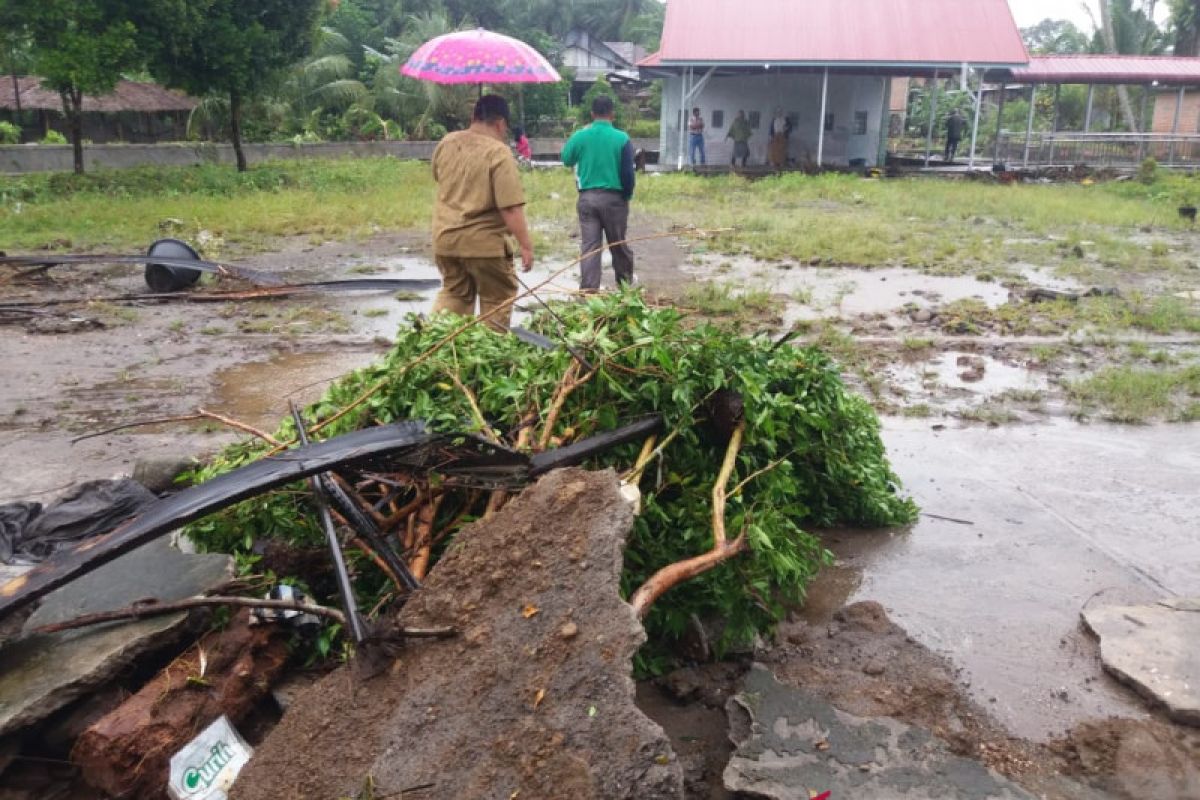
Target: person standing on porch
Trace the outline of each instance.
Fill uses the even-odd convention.
[[[692,115],[688,121],[689,141],[689,159],[692,166],[697,165],[696,153],[699,152],[699,163],[705,166],[706,160],[704,134],[705,124],[701,115],[701,109],[697,107],[692,109]]]
[[[792,131],[792,122],[785,116],[782,108],[776,108],[775,113],[770,125],[768,133],[769,137],[769,162],[777,169],[782,169],[788,162],[789,138]]]
[[[948,163],[952,162],[957,153],[958,146],[963,136],[967,123],[966,119],[958,109],[954,109],[946,121],[946,143],[944,157],[944,161]]]
[[[561,152],[564,165],[575,168],[578,191],[577,210],[581,232],[581,291],[599,290],[602,275],[601,252],[602,241],[606,238],[612,253],[612,260],[618,286],[633,283],[634,261],[632,250],[626,245],[629,205],[635,186],[634,150],[629,136],[613,127],[614,104],[610,97],[601,94],[593,100],[591,112],[593,121],[589,126],[573,134]]]
[[[742,168],[746,168],[749,155],[749,142],[752,132],[744,110],[739,110],[735,119],[730,127],[726,138],[732,139],[734,146],[731,165],[736,167],[738,159],[741,158]]]

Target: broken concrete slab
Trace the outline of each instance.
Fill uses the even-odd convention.
[[[1134,606],[1112,606],[1087,609],[1081,614],[1085,624],[1100,640],[1100,655],[1104,669],[1154,704],[1162,707],[1170,718],[1181,723],[1200,726],[1200,651],[1195,646],[1200,639],[1200,598],[1173,598],[1153,604]]]
[[[410,642],[390,668],[368,678],[349,666],[331,674],[295,700],[238,779],[231,800],[313,799],[357,796],[369,785],[372,795],[412,798],[553,798],[653,800],[682,797],[683,775],[665,733],[635,706],[631,658],[646,636],[630,606],[619,598],[622,551],[634,517],[613,471],[557,470],[526,490],[496,516],[465,528],[397,618],[405,627],[452,625],[461,633],[455,640]]]
[[[88,694],[142,654],[174,640],[187,614],[180,614],[129,622],[118,622],[48,635],[34,634],[0,645],[0,735],[38,722],[79,697]],[[48,595],[39,609],[24,623],[26,633],[39,626],[68,620],[82,615],[121,608],[145,598],[172,601],[203,594],[233,578],[233,560],[222,554],[184,555],[162,540],[144,546]]]
[[[900,800],[1032,800],[1032,795],[977,762],[951,754],[944,743],[927,732],[886,717],[867,719],[842,712],[807,692],[780,684],[768,668],[756,663],[746,677],[743,690],[727,703],[732,738],[737,748],[723,776],[727,790],[773,800],[789,800],[831,792],[831,797],[885,797]]]

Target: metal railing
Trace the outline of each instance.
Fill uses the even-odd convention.
[[[995,160],[1011,166],[1067,166],[1074,165],[1135,167],[1147,158],[1153,157],[1160,165],[1178,167],[1200,166],[1200,134],[1118,133],[1057,133],[1035,132],[1027,141],[1024,132],[1005,132],[1000,133],[998,148],[987,147],[981,154],[987,163]]]

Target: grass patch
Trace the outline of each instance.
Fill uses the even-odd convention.
[[[927,418],[933,416],[933,410],[928,404],[923,403],[905,407],[901,409],[901,415],[908,418]]]
[[[1180,197],[1195,185],[1185,177],[1167,176],[1151,187],[1115,183],[1000,186],[971,182],[900,179],[867,181],[848,175],[786,175],[749,183],[735,177],[703,178],[686,174],[666,174],[640,183],[633,213],[706,229],[732,229],[707,241],[709,251],[794,263],[819,258],[822,262],[865,266],[904,265],[942,274],[974,273],[986,278],[1009,272],[1013,261],[1054,265],[1060,272],[1087,275],[1186,269],[1191,249],[1140,243],[1131,234],[1144,227],[1169,234],[1186,229],[1174,211]],[[50,245],[55,249],[139,248],[160,235],[160,222],[179,219],[189,230],[205,230],[242,249],[262,247],[264,238],[306,235],[312,242],[427,227],[434,188],[428,164],[386,158],[263,162],[242,175],[224,165],[95,171],[82,176],[43,173],[10,178],[0,188],[0,239],[14,252]],[[536,248],[553,253],[567,246],[564,232],[575,226],[575,193],[568,170],[539,170],[523,175]],[[1075,245],[1087,241],[1086,258],[1077,257]]]
[[[388,310],[380,308],[370,308],[372,309],[367,309],[361,312],[361,316],[369,318],[375,318],[387,316],[390,312]]]
[[[1176,370],[1150,370],[1124,366],[1109,368],[1068,386],[1069,395],[1077,402],[1081,415],[1097,413],[1112,421],[1128,423],[1143,423],[1157,419],[1184,419],[1195,411],[1195,398],[1200,397],[1200,365]]]
[[[728,285],[705,282],[689,286],[684,294],[683,305],[696,309],[701,314],[714,317],[755,315],[771,313],[777,309],[779,304],[770,292],[765,290],[754,290],[736,291]]]

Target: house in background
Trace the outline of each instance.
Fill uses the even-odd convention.
[[[185,95],[152,83],[120,81],[112,93],[101,96],[84,95],[82,104],[84,138],[97,143],[116,142],[146,143],[186,140],[187,119],[198,102]],[[61,98],[57,92],[42,87],[39,78],[32,76],[20,77],[14,82],[12,76],[0,76],[0,119],[17,122],[18,97],[24,142],[43,139],[52,129],[69,137]]]
[[[794,165],[875,165],[884,161],[893,103],[893,78],[966,76],[1026,64],[1029,58],[1006,0],[972,0],[970,13],[964,13],[961,0],[809,0],[801,5],[791,0],[668,0],[661,50],[640,63],[643,77],[664,78],[662,117],[661,162],[682,167],[686,156],[686,115],[689,108],[700,107],[707,125],[708,162],[729,164],[733,144],[724,137],[738,110],[746,110],[752,126],[751,161],[766,162],[768,125],[777,107],[792,121],[788,158]]]
[[[603,42],[584,30],[573,30],[563,39],[562,64],[575,72],[571,93],[573,102],[577,102],[598,78],[603,77],[613,85],[634,86],[642,85],[636,63],[648,55],[645,49],[631,42]]]

